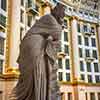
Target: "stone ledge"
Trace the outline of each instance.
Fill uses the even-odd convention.
[[[7,80],[18,80],[19,76],[20,75],[15,74],[11,74],[7,73],[8,74],[0,74],[0,81]]]
[[[100,87],[100,83],[92,83],[80,82],[76,81],[72,82],[68,82],[61,81],[57,82],[62,85],[73,85],[73,86],[77,85],[78,87],[78,85],[85,86],[93,86],[96,87],[94,86]]]

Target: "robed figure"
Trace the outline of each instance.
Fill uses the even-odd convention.
[[[28,31],[25,36],[20,45],[20,53],[17,61],[19,65],[19,70],[21,74],[20,74],[18,82],[16,86],[13,90],[10,100],[59,100],[60,93],[59,88],[57,81],[57,72],[58,66],[56,63],[56,47],[58,44],[59,38],[62,30],[61,23],[62,25],[62,20],[64,16],[64,8],[62,4],[57,4],[57,5],[51,12],[51,14],[46,15],[42,17],[38,20],[36,22]]]

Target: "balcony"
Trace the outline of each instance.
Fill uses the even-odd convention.
[[[57,54],[57,58],[63,58],[67,55],[63,52],[58,52]]]
[[[4,15],[0,14],[0,26],[6,27],[6,17]]]
[[[88,37],[95,35],[95,32],[88,31],[84,31],[83,34],[85,36],[90,36]]]
[[[37,5],[34,4],[32,0],[28,0],[28,2],[26,6],[26,10],[28,14],[29,13],[33,15],[39,14]]]
[[[87,27],[89,28],[84,28],[83,30],[83,34],[84,36],[88,36],[95,35],[95,33],[94,29]]]
[[[85,61],[90,62],[92,62],[96,59],[93,57],[85,57]]]
[[[82,35],[87,36],[91,36],[92,34],[88,31],[86,31],[82,33],[84,34]]]

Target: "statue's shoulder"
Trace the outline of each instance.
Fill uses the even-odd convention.
[[[54,19],[54,18],[51,14],[47,14],[43,16],[40,18],[40,20],[44,20],[45,18],[46,21]]]
[[[52,17],[52,15],[51,14],[47,14],[43,16],[40,18],[45,17]]]

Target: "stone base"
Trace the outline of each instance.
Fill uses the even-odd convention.
[[[15,79],[13,78],[17,79],[16,78],[18,79],[19,75],[20,75],[19,70],[18,68],[12,67],[8,67],[5,72],[6,73],[0,74],[0,78],[5,79]]]
[[[19,77],[19,75],[18,74],[10,73],[6,73],[4,74],[0,74],[0,78],[5,79],[18,79]]]

